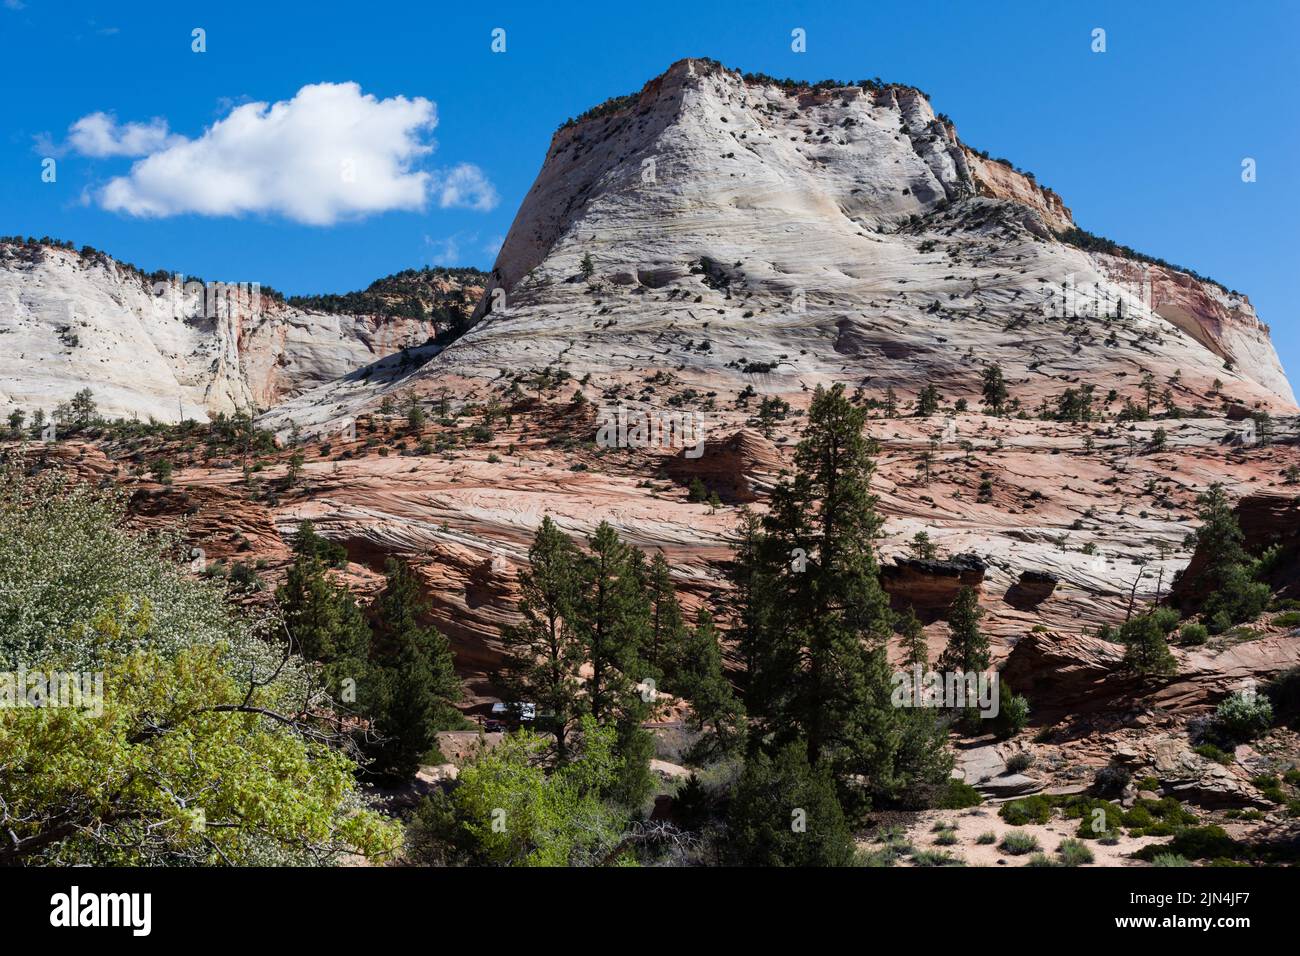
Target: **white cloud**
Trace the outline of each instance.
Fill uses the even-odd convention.
[[[183,137],[172,135],[165,120],[157,117],[148,123],[130,123],[119,125],[112,115],[102,112],[97,112],[78,119],[69,129],[68,143],[77,152],[90,157],[143,156],[183,141]]]
[[[437,188],[439,195],[439,205],[443,208],[464,207],[488,212],[498,204],[499,198],[494,188],[480,169],[472,164],[463,163],[456,166],[441,176]]]
[[[161,217],[187,213],[213,216],[270,213],[318,226],[386,210],[422,210],[431,191],[437,189],[439,205],[489,209],[496,204],[496,192],[478,168],[464,163],[441,175],[417,169],[415,163],[433,149],[421,138],[437,124],[435,104],[426,99],[397,96],[382,100],[363,94],[356,83],[306,85],[289,101],[241,104],[193,140],[181,137],[134,164],[128,174],[111,180],[95,197],[104,208],[142,217]]]

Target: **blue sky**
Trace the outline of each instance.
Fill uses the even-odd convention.
[[[921,87],[953,118],[964,141],[1015,162],[1062,195],[1082,227],[1199,271],[1250,295],[1290,370],[1299,372],[1300,156],[1300,4],[1288,2],[788,3],[473,4],[320,2],[285,11],[270,3],[135,3],[117,10],[103,3],[0,0],[0,56],[7,82],[0,133],[0,232],[53,236],[95,246],[149,270],[163,268],[231,281],[260,281],[289,293],[345,291],[402,268],[433,264],[489,266],[558,124],[610,96],[631,92],[682,56],[710,56],[739,69],[810,79],[880,77]],[[313,148],[293,131],[326,114],[347,132],[351,108],[375,126],[373,162],[394,164],[388,189],[359,210],[316,204],[284,153]],[[210,165],[242,141],[233,122],[196,168],[160,164],[149,181],[131,179],[142,151],[200,138],[242,104],[280,102],[296,117],[260,156],[272,167],[253,188],[238,182],[206,205],[175,191],[177,176],[194,175],[204,193],[224,186]],[[343,99],[309,105],[299,91],[314,84],[359,84],[359,92],[327,87]],[[96,112],[109,115],[76,138],[69,127]],[[790,32],[806,29],[807,53],[791,52]],[[42,159],[54,154],[57,181],[41,182]],[[492,29],[506,29],[506,53],[491,52]],[[1091,31],[1106,29],[1106,53],[1091,52]],[[1256,160],[1257,182],[1241,182],[1241,161]],[[206,30],[206,53],[190,50],[195,27]],[[304,204],[282,209],[280,193],[301,197]],[[412,209],[412,190],[428,199]]]

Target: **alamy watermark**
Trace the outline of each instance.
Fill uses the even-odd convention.
[[[104,691],[104,672],[47,671],[29,670],[21,665],[17,671],[0,671],[0,709],[39,708],[75,708],[88,711],[97,716],[103,715]]]
[[[599,412],[599,427],[595,443],[602,448],[633,448],[666,450],[685,449],[685,457],[694,459],[702,456],[705,442],[705,416],[701,411],[634,410],[621,405],[614,407],[602,407]]]
[[[256,315],[261,311],[262,300],[259,282],[245,283],[205,282],[192,278],[187,282],[182,274],[177,273],[170,278],[152,283],[151,289],[155,297],[169,296],[176,317],[185,317],[187,313],[186,307],[189,300],[197,300],[197,310],[194,314],[206,318],[231,317],[240,313]]]
[[[916,663],[910,670],[898,671],[892,675],[893,689],[891,700],[893,706],[901,708],[926,707],[959,710],[974,709],[978,711],[981,718],[992,719],[998,716],[1000,705],[997,673],[955,672],[939,672],[923,669]]]

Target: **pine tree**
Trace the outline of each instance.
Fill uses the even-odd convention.
[[[299,654],[323,664],[322,677],[327,690],[345,705],[357,705],[351,709],[364,712],[371,693],[367,676],[371,637],[370,626],[349,589],[329,581],[324,563],[311,551],[298,552],[284,582],[277,590],[276,597],[285,625]]]
[[[916,410],[915,414],[919,417],[927,417],[937,412],[941,396],[936,386],[928,382],[919,392],[916,401]]]
[[[873,468],[870,444],[864,434],[865,412],[846,400],[842,384],[828,390],[819,387],[810,406],[805,434],[794,455],[795,473],[776,486],[758,543],[757,571],[764,588],[748,597],[759,606],[742,612],[761,629],[753,641],[754,661],[747,689],[748,710],[762,720],[771,737],[765,745],[774,748],[800,740],[813,768],[825,763],[848,798],[861,799],[863,780],[868,791],[884,796],[896,792],[913,769],[933,772],[910,755],[899,764],[901,741],[914,739],[905,726],[907,715],[891,705],[891,675],[884,649],[893,621],[878,580],[878,569],[872,546],[881,526],[868,485]],[[942,744],[938,744],[939,765],[944,761]]]
[[[794,742],[780,748],[773,759],[760,751],[747,761],[728,815],[727,863],[745,866],[849,866],[853,860],[855,843],[836,795],[835,785],[827,767],[810,766],[805,749]]]
[[[692,748],[689,756],[692,762],[699,763],[736,751],[744,740],[744,710],[724,673],[718,634],[711,614],[703,606],[697,613],[696,625],[689,633],[683,652],[675,691],[690,701],[692,713],[691,728],[706,735]]]
[[[598,723],[610,721],[624,712],[640,710],[635,681],[642,676],[634,673],[648,630],[649,614],[633,548],[622,542],[611,525],[603,520],[588,540],[589,553],[580,561],[573,629],[592,674],[586,684],[588,710]]]
[[[420,623],[428,608],[415,576],[405,563],[391,558],[386,565],[386,586],[371,607],[374,630],[371,661],[380,669],[374,713],[381,738],[370,748],[375,758],[375,769],[390,779],[406,779],[417,770],[421,760],[433,745],[438,730],[459,726],[462,720],[453,706],[460,698],[461,690],[449,644],[441,633]]]
[[[529,567],[519,575],[522,597],[518,610],[524,619],[521,624],[505,628],[502,635],[507,652],[506,681],[517,699],[530,701],[550,717],[556,737],[558,758],[562,761],[568,757],[568,734],[578,715],[579,670],[582,662],[582,650],[575,637],[571,622],[580,555],[570,539],[548,517],[543,519],[529,552]]]
[[[941,671],[965,674],[981,674],[987,671],[991,664],[988,637],[980,631],[979,622],[984,611],[979,606],[976,592],[968,586],[963,586],[959,591],[949,615],[949,641],[939,660],[938,666]]]
[[[1009,395],[1000,366],[992,365],[985,369],[982,375],[982,391],[983,403],[996,416],[1000,416],[1004,411]]]
[[[1124,623],[1119,630],[1119,639],[1126,647],[1124,658],[1125,667],[1141,675],[1170,675],[1176,671],[1176,661],[1168,647],[1167,636],[1177,624],[1177,614],[1166,608],[1134,617]]]
[[[909,671],[918,665],[922,673],[929,669],[928,648],[922,624],[918,618],[913,607],[909,605],[906,614],[899,614],[897,627],[902,638],[902,645],[904,650],[903,665]]]
[[[650,623],[648,639],[642,657],[651,675],[659,679],[665,690],[673,691],[687,640],[687,630],[672,580],[670,568],[662,552],[656,552],[650,563],[648,581],[650,604]]]

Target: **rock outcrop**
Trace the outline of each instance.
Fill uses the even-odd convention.
[[[1059,582],[1059,576],[1051,572],[1032,570],[1024,570],[1014,585],[1008,589],[1004,597],[1008,604],[1021,610],[1028,610],[1036,607],[1051,596]]]
[[[705,439],[700,448],[685,448],[667,461],[666,472],[675,481],[685,485],[697,478],[711,491],[716,492],[723,501],[729,503],[748,503],[756,501],[770,488],[784,463],[772,443],[760,433],[751,429],[742,429],[726,437]]]
[[[1270,573],[1270,582],[1278,591],[1289,592],[1300,587],[1300,495],[1277,492],[1262,492],[1244,495],[1234,506],[1234,514],[1243,534],[1243,546],[1250,554],[1258,555],[1275,545],[1280,548]],[[1187,565],[1178,575],[1171,595],[1180,607],[1189,612],[1198,608],[1205,595],[1198,583],[1208,561],[1207,544],[1200,544]]]
[[[969,586],[978,592],[982,586],[987,565],[978,555],[964,553],[945,560],[910,558],[896,558],[893,564],[881,568],[881,584],[890,598],[891,607],[900,612],[911,606],[924,624],[947,616],[961,588]]]
[[[203,421],[216,413],[264,409],[315,386],[334,381],[379,358],[428,341],[446,328],[445,316],[338,314],[296,308],[252,283],[209,283],[167,275],[146,276],[101,253],[80,253],[57,245],[0,243],[0,416],[20,408],[30,416],[37,408],[49,413],[80,389],[90,388],[103,416],[179,421],[182,417]],[[447,297],[454,301],[461,293],[448,279]],[[421,289],[424,296],[437,294],[430,288]]]
[[[1088,636],[1038,632],[1024,635],[1011,650],[1000,674],[1012,687],[1029,699],[1037,719],[1050,721],[1066,715],[1085,715],[1109,712],[1114,715],[1117,702],[1130,712],[1153,707],[1171,713],[1187,714],[1206,711],[1231,692],[1261,683],[1282,671],[1300,664],[1300,641],[1282,634],[1239,643],[1222,648],[1173,649],[1178,665],[1174,676],[1141,678],[1123,670],[1123,646]]]

